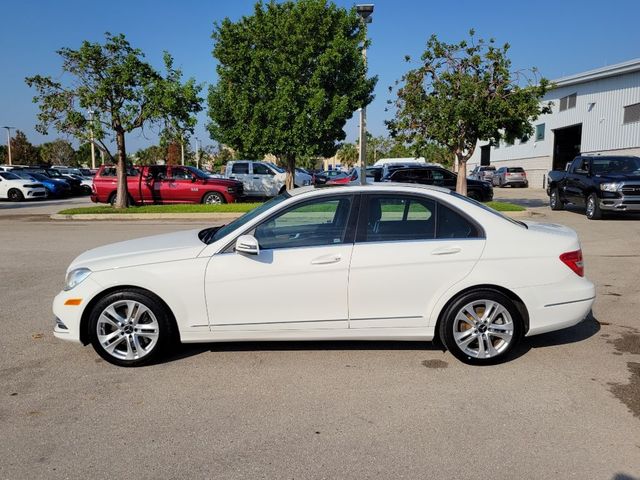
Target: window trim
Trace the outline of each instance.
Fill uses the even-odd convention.
[[[478,240],[486,240],[486,232],[480,224],[468,214],[457,207],[449,203],[432,196],[424,194],[404,193],[376,192],[368,192],[363,194],[360,201],[356,235],[355,236],[355,244],[370,244],[393,243],[416,242],[451,241]],[[429,239],[393,240],[366,241],[366,226],[368,222],[369,206],[371,197],[389,197],[393,198],[426,199],[435,202],[436,207],[435,212],[435,221],[434,238]],[[461,216],[475,227],[478,233],[478,237],[466,238],[461,238],[457,237],[449,238],[437,238],[437,232],[438,218],[440,205],[450,209]]]
[[[238,237],[248,234],[252,234],[259,226],[275,217],[286,213],[292,209],[309,202],[316,201],[329,201],[346,197],[351,199],[351,204],[348,216],[344,242],[338,244],[315,246],[301,246],[276,249],[279,250],[289,250],[303,248],[315,248],[353,244],[355,240],[360,203],[361,194],[347,193],[326,195],[298,200],[284,207],[280,208],[260,221],[248,227],[239,233],[233,232],[233,239],[215,254],[220,254],[235,253],[235,244]]]

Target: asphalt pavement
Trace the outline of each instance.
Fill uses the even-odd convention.
[[[66,267],[75,256],[94,246],[146,235],[205,226],[197,221],[84,222],[51,220],[35,207],[14,216],[0,209],[0,478],[246,478],[307,478],[604,479],[627,480],[640,477],[640,304],[638,282],[640,267],[640,221],[621,218],[595,222],[578,212],[550,212],[542,193],[530,189],[497,190],[497,198],[531,202],[536,220],[563,223],[580,232],[588,277],[596,283],[598,296],[592,316],[574,328],[526,339],[505,364],[482,368],[467,366],[430,343],[374,342],[310,342],[210,344],[184,347],[163,363],[138,369],[120,369],[101,360],[92,350],[54,339],[51,300],[61,287]],[[321,291],[309,295],[312,302],[325,301]],[[239,303],[250,297],[250,292],[239,292]]]

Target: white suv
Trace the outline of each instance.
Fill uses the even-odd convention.
[[[285,186],[286,174],[285,170],[272,163],[262,161],[242,160],[228,162],[226,166],[225,177],[243,182],[245,196],[274,197],[285,190]],[[305,186],[310,185],[313,177],[296,170],[294,183],[295,187]]]
[[[495,166],[476,166],[472,172],[467,177],[471,179],[478,180],[487,181],[491,183],[496,170]]]

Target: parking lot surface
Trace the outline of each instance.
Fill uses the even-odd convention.
[[[531,189],[496,190],[496,198],[527,201],[538,214],[534,220],[563,223],[577,230],[581,236],[588,277],[597,284],[598,297],[591,317],[576,327],[524,340],[508,363],[484,368],[466,366],[430,343],[372,342],[310,342],[209,344],[183,347],[164,363],[137,369],[120,369],[99,359],[92,349],[57,341],[52,334],[51,300],[60,289],[68,262],[85,250],[106,243],[204,225],[196,222],[111,222],[51,221],[44,215],[10,215],[0,208],[0,396],[0,478],[446,478],[631,479],[640,477],[640,327],[638,285],[640,266],[640,221],[621,218],[595,222],[578,212],[552,212],[543,206],[544,194]],[[323,301],[322,292],[310,292],[309,301]],[[238,292],[238,302],[246,301],[251,292]]]

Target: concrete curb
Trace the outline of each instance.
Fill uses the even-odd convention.
[[[229,212],[225,213],[216,213],[159,213],[137,214],[73,214],[53,214],[49,217],[54,220],[71,220],[94,221],[116,220],[120,221],[143,220],[160,220],[164,219],[183,220],[200,220],[227,221],[235,219],[244,214],[240,212],[234,213]]]

